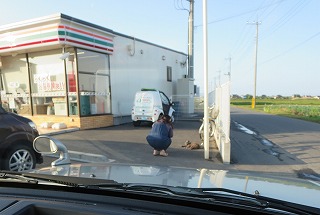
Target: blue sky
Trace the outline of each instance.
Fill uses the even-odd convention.
[[[214,85],[227,82],[228,78],[225,74],[231,71],[232,94],[253,94],[254,74],[254,59],[256,26],[246,23],[259,21],[259,36],[257,74],[257,95],[290,95],[294,94],[309,95],[320,95],[320,25],[319,0],[207,0],[208,25],[209,73],[209,90],[213,89]],[[187,53],[188,10],[189,6],[187,0],[72,0],[68,1],[56,0],[30,0],[26,1],[16,0],[0,0],[1,6],[0,25],[53,14],[62,13],[109,28],[115,31],[135,37]],[[195,81],[197,85],[203,86],[203,48],[202,0],[195,0],[195,38],[194,42],[195,58]],[[229,62],[226,58],[231,58],[231,70]]]

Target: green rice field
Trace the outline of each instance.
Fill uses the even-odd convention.
[[[278,115],[295,118],[320,123],[320,99],[256,99],[256,105],[254,110],[268,113]],[[251,99],[231,99],[231,105],[247,109],[252,109],[252,103]]]

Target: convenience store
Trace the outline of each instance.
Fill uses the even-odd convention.
[[[6,25],[0,27],[0,35],[1,103],[4,108],[30,118],[39,125],[45,122],[57,122],[64,123],[69,127],[77,127],[85,129],[110,126],[128,121],[131,110],[135,92],[142,88],[155,88],[163,91],[170,96],[177,94],[178,80],[186,79],[187,69],[187,54],[116,32],[110,29],[62,14],[53,15]],[[193,85],[193,80],[188,79],[185,83]],[[188,97],[191,92],[186,92]]]

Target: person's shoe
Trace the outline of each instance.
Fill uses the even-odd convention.
[[[160,154],[160,151],[156,150],[154,150],[153,153],[154,156],[156,156]]]
[[[168,155],[168,154],[165,150],[161,150],[160,153],[161,156],[167,157]]]

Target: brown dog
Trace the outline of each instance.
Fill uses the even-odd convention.
[[[188,140],[187,140],[184,145],[181,146],[184,147],[187,149],[193,150],[196,149],[200,149],[201,148],[200,144],[196,143],[197,142],[192,142]]]

